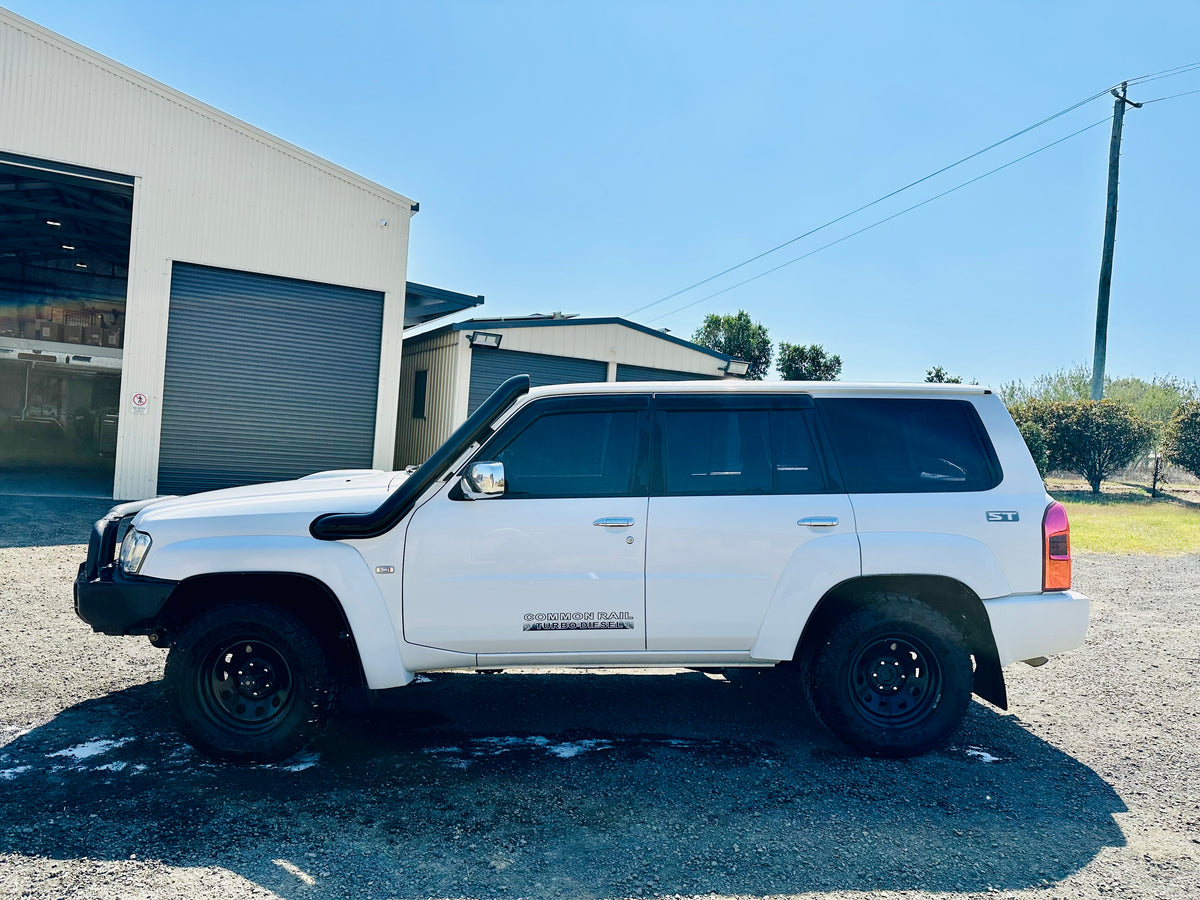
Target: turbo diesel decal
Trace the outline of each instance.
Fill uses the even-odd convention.
[[[522,631],[566,631],[589,630],[628,630],[636,628],[632,613],[627,611],[599,611],[595,612],[566,612],[536,613],[528,612],[524,614]]]

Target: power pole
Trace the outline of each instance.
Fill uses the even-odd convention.
[[[1115,98],[1109,162],[1107,205],[1101,267],[1099,280],[1094,359],[1092,373],[1091,400],[1097,401],[1103,398],[1109,306],[1116,222],[1120,149],[1124,115],[1126,104],[1140,109],[1143,104],[1127,100],[1127,83],[1123,82],[1119,88],[1110,91]]]

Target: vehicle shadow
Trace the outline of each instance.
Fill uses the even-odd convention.
[[[1087,865],[1104,847],[1124,845],[1112,814],[1126,811],[1121,799],[1096,773],[1030,733],[1015,719],[976,702],[952,748],[908,761],[861,759],[840,753],[801,711],[782,672],[725,677],[702,674],[433,674],[384,698],[370,716],[340,723],[310,752],[273,766],[230,766],[205,762],[162,722],[161,684],[152,682],[78,704],[0,748],[0,853],[36,860],[156,860],[175,867],[221,867],[285,898],[377,896],[601,897],[724,894],[755,896],[828,890],[1012,891],[1058,881]]]

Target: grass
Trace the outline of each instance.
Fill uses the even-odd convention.
[[[1101,495],[1092,495],[1089,490],[1074,490],[1074,484],[1053,480],[1048,485],[1049,492],[1067,508],[1071,526],[1072,550],[1090,552],[1170,556],[1200,552],[1200,504],[1189,498],[1195,496],[1195,485],[1174,491],[1170,485],[1161,499],[1150,499],[1147,488],[1126,483],[1104,484]]]

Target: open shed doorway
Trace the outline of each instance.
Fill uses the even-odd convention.
[[[58,494],[111,497],[115,458],[133,197],[133,178],[39,159],[0,154],[0,493]]]

